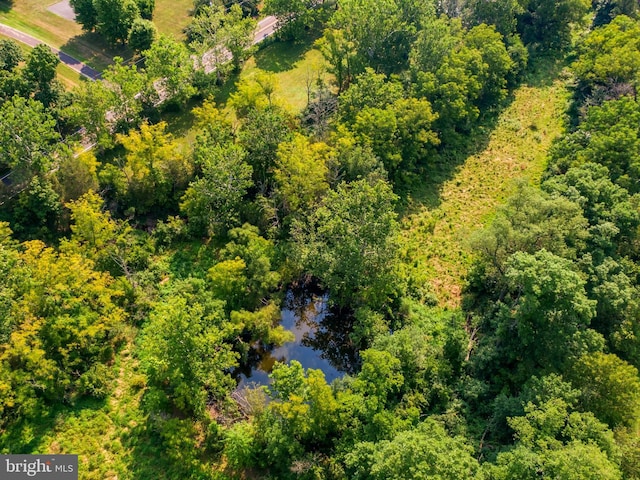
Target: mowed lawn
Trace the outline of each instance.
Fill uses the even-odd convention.
[[[184,39],[184,29],[190,23],[191,19],[190,15],[193,8],[193,0],[156,0],[153,20],[157,27],[160,33],[172,36],[177,39]]]
[[[489,222],[497,206],[504,202],[512,190],[516,179],[527,178],[533,185],[539,182],[546,165],[547,152],[552,142],[563,130],[563,118],[569,96],[565,83],[560,79],[551,84],[538,86],[523,86],[515,91],[512,103],[501,113],[494,129],[482,141],[478,153],[471,155],[440,183],[429,180],[414,192],[414,201],[410,202],[403,220],[402,243],[404,256],[424,282],[430,283],[442,306],[458,307],[466,275],[472,262],[472,255],[469,243],[470,236]]]
[[[0,22],[29,34],[51,45],[60,49],[97,69],[101,70],[110,64],[113,57],[117,55],[126,59],[132,56],[131,51],[124,47],[109,47],[99,34],[83,32],[80,25],[72,21],[62,18],[46,9],[60,0],[0,0]],[[156,0],[156,6],[154,20],[160,32],[178,38],[182,38],[184,29],[190,20],[190,13],[192,6],[192,0]]]

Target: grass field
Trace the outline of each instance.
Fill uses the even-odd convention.
[[[495,209],[510,193],[515,179],[524,177],[533,183],[538,183],[546,165],[546,155],[551,142],[563,131],[563,117],[568,101],[568,90],[562,80],[542,84],[535,76],[530,83],[514,91],[512,102],[500,113],[494,129],[476,132],[472,140],[474,152],[461,162],[456,159],[438,166],[424,183],[410,192],[403,221],[402,241],[404,253],[423,280],[430,283],[442,306],[455,307],[459,305],[464,279],[472,260],[468,241],[472,232],[486,225]],[[557,66],[540,66],[538,78],[557,78]]]

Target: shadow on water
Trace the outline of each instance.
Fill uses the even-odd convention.
[[[329,308],[327,293],[299,289],[287,291],[281,314],[281,326],[295,334],[295,340],[278,347],[269,347],[262,345],[255,345],[249,352],[247,362],[231,373],[238,381],[238,388],[252,384],[265,385],[270,382],[269,375],[276,362],[299,361],[304,368],[320,369],[329,383],[347,373],[353,373],[358,367],[358,353],[349,336],[353,326],[351,317]]]

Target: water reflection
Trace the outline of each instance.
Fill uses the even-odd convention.
[[[348,336],[353,325],[350,317],[331,310],[328,305],[327,295],[300,290],[291,290],[287,292],[281,315],[281,323],[285,329],[292,331],[296,339],[276,348],[267,348],[263,346],[256,346],[250,350],[247,363],[236,370],[234,374],[238,380],[238,388],[253,384],[265,385],[269,383],[268,376],[276,362],[299,361],[305,369],[310,368],[322,370],[328,383],[348,373],[352,373],[357,365],[357,352]]]

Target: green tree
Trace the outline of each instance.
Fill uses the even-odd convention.
[[[141,93],[147,83],[147,79],[144,74],[140,73],[137,69],[135,65],[125,66],[121,57],[114,57],[114,63],[107,68],[103,73],[103,78],[106,82],[110,92],[107,97],[110,103],[107,111],[105,115],[109,123],[113,125],[113,129],[118,132],[127,131],[131,128],[138,126],[141,120],[141,114],[143,107],[143,99]]]
[[[1,372],[0,407],[4,423],[20,418],[39,414],[44,403],[71,401],[84,394],[100,397],[106,395],[109,369],[103,364],[112,360],[115,347],[119,340],[125,313],[117,304],[119,294],[110,275],[96,272],[92,262],[76,254],[56,253],[39,241],[25,243],[13,268],[21,269],[24,275],[17,272],[3,278],[3,287],[10,289],[9,303],[3,307],[4,325],[10,326],[0,345],[0,368]]]
[[[128,44],[130,48],[137,52],[141,52],[149,49],[159,34],[153,22],[150,21],[143,18],[136,18],[132,24],[128,37]]]
[[[76,22],[82,25],[82,29],[86,31],[92,31],[98,26],[98,16],[94,0],[70,0],[70,4],[74,11]]]
[[[363,144],[369,146],[377,157],[381,159],[385,168],[394,179],[400,180],[404,174],[415,172],[419,164],[425,163],[427,159],[435,153],[435,147],[440,143],[437,134],[431,130],[433,122],[437,119],[437,115],[433,113],[429,102],[422,99],[409,98],[399,99],[385,109],[381,109],[365,107],[356,116],[352,129],[356,138]]]
[[[239,142],[247,152],[247,162],[253,167],[253,178],[262,193],[267,191],[277,156],[278,146],[282,143],[291,141],[293,136],[292,119],[282,108],[274,106],[264,108],[253,109],[249,111],[242,124],[238,136]]]
[[[329,66],[328,71],[335,76],[335,82],[337,85],[339,94],[349,86],[353,79],[354,71],[354,64],[356,52],[354,44],[347,39],[343,30],[327,28],[324,32],[323,36],[316,43]]]
[[[256,47],[253,46],[254,35],[257,24],[255,20],[249,17],[244,18],[241,7],[237,4],[232,5],[224,19],[224,27],[222,33],[223,45],[231,54],[234,71],[240,71],[242,63],[254,53]]]
[[[300,363],[294,360],[289,365],[277,363],[271,373],[272,383],[269,393],[273,400],[268,407],[257,419],[256,448],[259,464],[279,473],[283,476],[290,472],[297,461],[303,458],[305,447],[310,447],[317,450],[326,448],[337,427],[336,416],[339,406],[335,399],[331,388],[326,383],[323,372],[310,369],[305,372]]]
[[[640,107],[632,97],[624,96],[617,100],[608,101],[599,106],[592,106],[587,110],[586,117],[577,131],[564,137],[556,146],[552,152],[552,171],[565,171],[572,166],[590,162],[598,163],[607,167],[611,180],[633,193],[640,191],[636,180],[640,174],[640,130],[638,126],[640,119]]]
[[[226,371],[237,365],[237,355],[231,351],[231,344],[226,342],[227,338],[234,333],[232,325],[226,321],[221,301],[199,301],[198,295],[194,298],[184,295],[172,295],[156,305],[150,316],[148,325],[144,328],[140,342],[141,364],[147,375],[152,388],[147,397],[148,406],[154,410],[165,409],[175,406],[185,413],[199,417],[205,414],[206,405],[209,398],[220,399],[232,388],[234,383]]]
[[[538,47],[543,51],[556,50],[561,50],[571,45],[571,32],[572,24],[581,23],[589,10],[589,0],[529,0],[525,6],[525,10],[518,18],[518,29],[526,45]]]
[[[367,304],[374,308],[387,304],[397,287],[394,269],[397,252],[395,241],[397,228],[396,215],[393,209],[396,198],[386,181],[379,181],[371,185],[364,179],[347,184],[341,183],[335,191],[329,191],[325,197],[322,206],[311,213],[306,219],[295,222],[292,229],[294,244],[294,253],[305,269],[319,279],[322,285],[330,291],[331,299],[339,305],[355,307],[359,304]]]
[[[241,147],[230,143],[222,146],[212,146],[203,142],[197,145],[194,152],[194,163],[202,170],[202,175],[191,183],[181,201],[180,208],[187,215],[189,222],[189,227],[195,234],[222,235],[230,228],[238,225],[239,219],[239,209],[248,190],[253,184],[251,179],[252,169],[245,161],[246,153]]]
[[[578,58],[571,66],[578,78],[580,91],[584,97],[597,93],[598,89],[605,89],[605,98],[617,98],[616,90],[622,93],[631,93],[637,87],[638,77],[640,70],[640,24],[636,21],[625,16],[620,16],[608,25],[592,30],[577,46]]]
[[[595,313],[595,302],[587,298],[584,288],[585,282],[575,270],[572,263],[543,249],[533,254],[518,252],[512,255],[506,262],[505,276],[506,284],[503,290],[498,293],[500,299],[495,303],[495,317],[490,323],[495,331],[483,340],[483,353],[477,358],[487,363],[485,367],[493,372],[495,382],[499,376],[504,375],[516,385],[522,383],[533,373],[539,371],[548,373],[563,372],[573,360],[586,353],[601,350],[604,344],[601,336],[588,327]]]
[[[0,71],[12,72],[24,59],[21,49],[15,41],[8,39],[2,39],[0,42]]]
[[[364,72],[358,75],[354,84],[340,96],[338,113],[342,121],[346,123],[350,123],[354,121],[359,112],[366,107],[382,109],[403,97],[403,92],[402,85],[396,81],[388,81],[386,76],[382,74],[376,73],[368,67]]]
[[[375,443],[368,442],[356,444],[354,449],[346,455],[346,461],[350,479],[390,480],[423,480],[432,479],[451,480],[465,478],[483,479],[478,461],[474,458],[473,449],[462,436],[451,436],[438,421],[427,419],[414,429],[400,433],[391,439]]]
[[[70,212],[71,222],[71,239],[61,242],[61,252],[80,253],[85,257],[93,261],[99,270],[111,271],[115,275],[131,276],[129,264],[128,253],[133,246],[131,227],[125,221],[112,219],[110,212],[104,211],[104,200],[97,194],[91,191],[81,197],[66,204]]]
[[[138,6],[135,0],[94,0],[94,7],[96,11],[96,30],[105,37],[108,42],[115,45],[119,42],[123,44],[128,40],[129,32],[135,20],[141,15]]]
[[[640,417],[640,379],[636,368],[614,355],[597,352],[589,355],[582,356],[571,369],[570,378],[573,385],[581,391],[581,403],[585,410],[592,412],[602,421],[608,424],[612,429],[621,426],[636,428]]]
[[[175,201],[186,187],[192,174],[192,166],[170,134],[166,133],[166,123],[162,122],[155,125],[142,124],[139,131],[132,131],[128,136],[118,135],[117,140],[125,147],[126,157],[121,171],[116,171],[112,168],[106,169],[103,178],[112,177],[110,181],[116,189],[117,194],[125,205],[132,207],[139,213],[146,213],[154,206],[166,206],[168,201]]]
[[[142,53],[146,58],[146,71],[150,81],[154,83],[156,101],[153,103],[173,103],[183,106],[196,92],[193,83],[194,66],[188,48],[183,44],[162,34],[153,44],[150,49]]]
[[[59,169],[55,172],[56,186],[56,190],[60,192],[61,201],[66,202],[77,199],[90,191],[94,191],[98,189],[97,168],[99,164],[93,153],[87,152],[77,156],[65,156],[59,163]]]
[[[62,111],[71,124],[85,129],[85,134],[89,140],[95,142],[101,148],[108,148],[113,145],[112,124],[107,117],[107,112],[116,111],[111,109],[116,104],[114,92],[103,82],[81,82],[72,92],[72,103]],[[105,70],[104,75],[108,75]]]
[[[520,183],[504,207],[499,208],[493,221],[489,227],[475,236],[472,240],[473,247],[479,254],[488,277],[493,277],[494,281],[505,273],[507,260],[513,254],[520,251],[532,254],[543,249],[565,258],[574,259],[583,248],[588,237],[588,222],[584,217],[580,206],[565,198],[552,197],[533,187]]]
[[[14,183],[19,183],[30,178],[35,175],[45,175],[51,168],[55,152],[65,150],[60,148],[60,136],[55,127],[56,122],[39,101],[18,97],[14,97],[0,107],[0,165],[13,170],[12,179]]]
[[[275,253],[273,242],[260,236],[257,227],[245,223],[243,226],[229,231],[228,236],[230,240],[220,252],[219,257],[222,262],[234,262],[225,264],[225,269],[235,271],[244,275],[242,299],[237,307],[251,310],[256,308],[280,283],[281,277],[274,267]],[[221,267],[215,266],[208,272],[211,280],[219,281],[221,277],[220,272]],[[214,290],[221,287],[219,282],[213,286]]]
[[[56,100],[57,96],[53,82],[56,76],[56,68],[60,61],[47,45],[41,44],[33,48],[28,54],[25,67],[22,73],[24,78],[30,85],[30,91],[33,92],[35,99],[40,101],[47,107]]]
[[[498,455],[495,465],[485,464],[489,478],[500,480],[516,478],[526,480],[540,478],[541,473],[544,477],[563,479],[593,480],[600,479],[620,479],[619,461],[612,433],[590,413],[570,412],[565,400],[554,398],[538,405],[530,403],[525,407],[525,416],[509,418],[509,423],[516,433],[517,442],[515,447]]]
[[[515,32],[517,24],[517,16],[524,12],[523,3],[519,0],[509,0],[497,2],[492,2],[481,0],[467,0],[465,3],[465,9],[464,16],[468,23],[475,25],[486,24],[495,26],[497,31],[503,35],[507,36]]]
[[[360,73],[367,67],[386,73],[398,72],[406,68],[409,52],[419,27],[420,23],[435,15],[435,2],[426,1],[420,2],[409,0],[385,0],[373,2],[364,2],[357,0],[347,0],[340,3],[340,7],[333,15],[329,23],[330,28],[337,30],[342,30],[346,41],[353,45],[357,53],[352,64],[354,74]]]
[[[282,204],[284,212],[288,214],[292,213],[308,211],[317,204],[329,186],[327,180],[328,169],[326,165],[327,158],[330,151],[329,147],[323,143],[311,143],[307,137],[296,133],[291,141],[279,144],[274,171],[275,191]]]
[[[505,45],[503,37],[501,33],[497,32],[493,26],[479,25],[469,30],[465,36],[465,44],[481,53],[482,61],[484,67],[482,73],[477,72],[483,87],[478,99],[480,107],[487,107],[497,103],[506,96],[507,79],[509,74],[513,69],[514,65]]]

